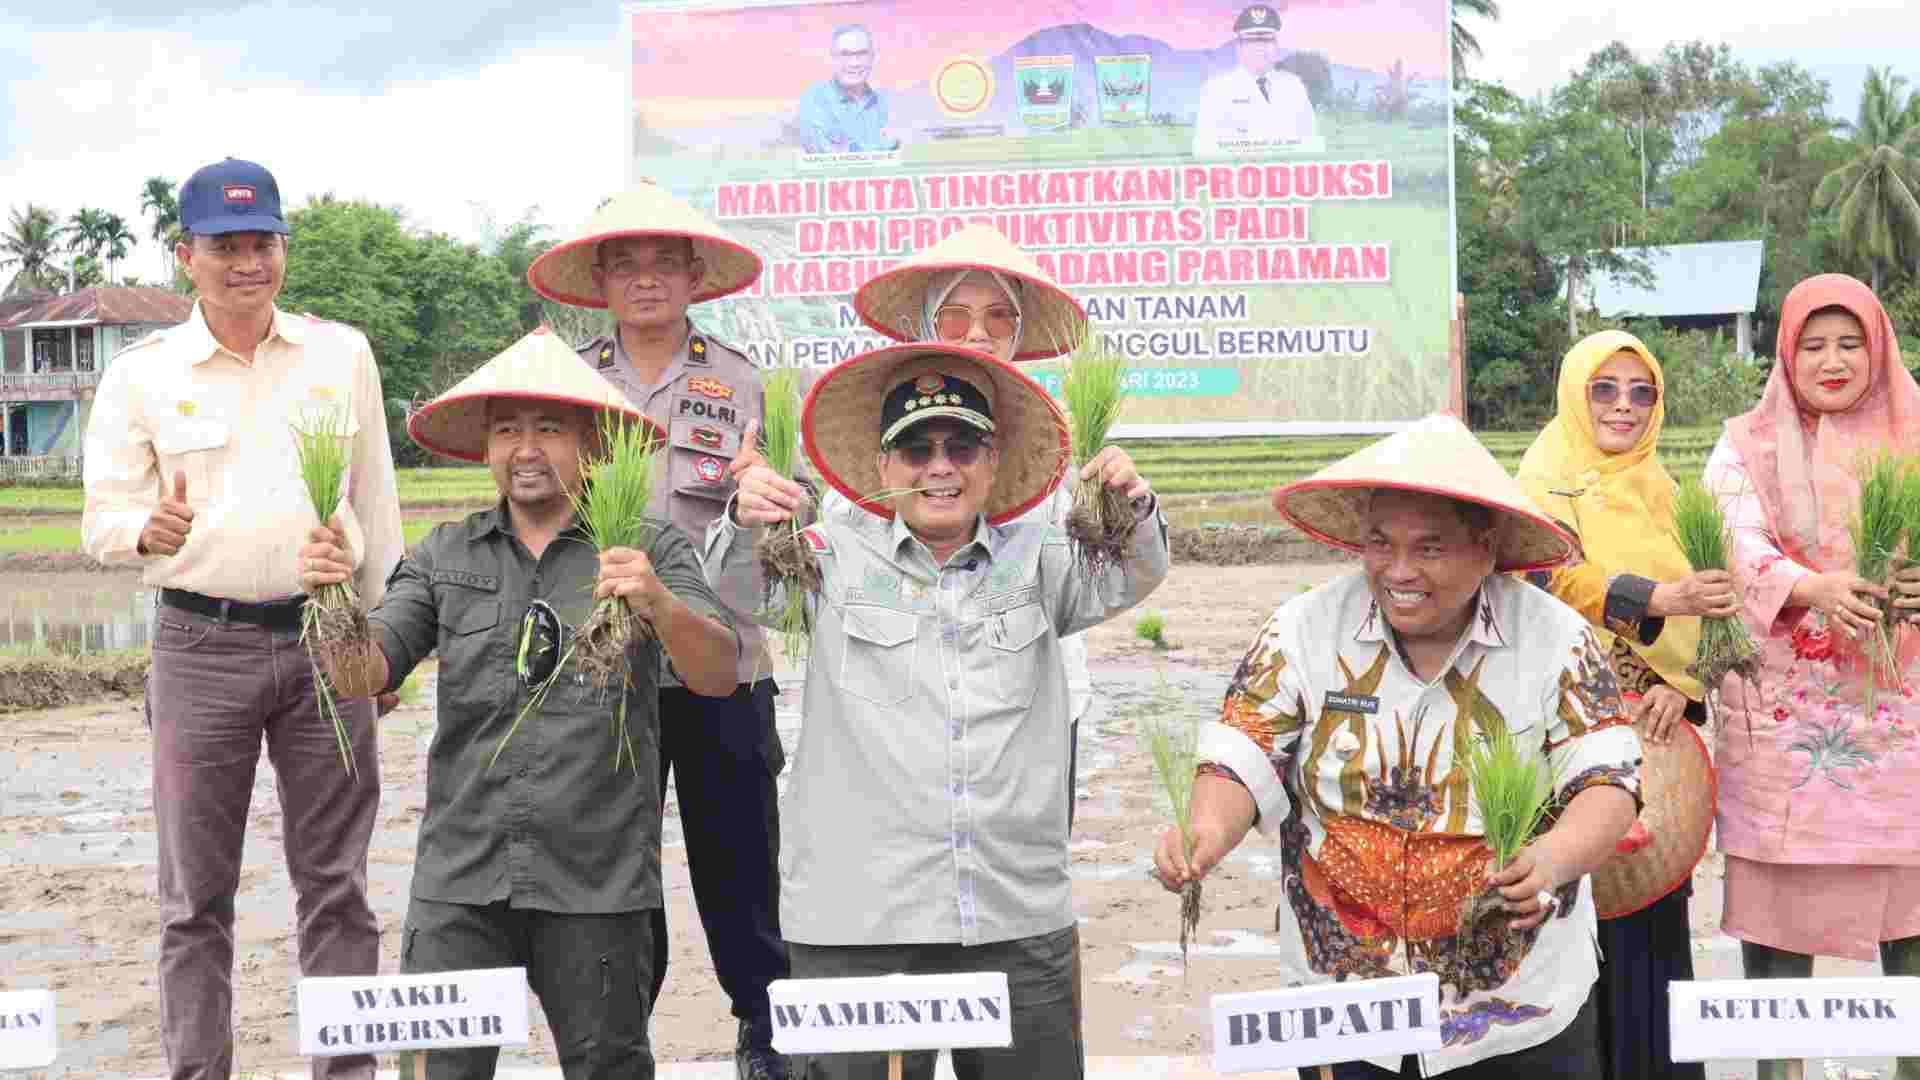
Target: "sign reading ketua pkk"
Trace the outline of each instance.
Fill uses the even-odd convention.
[[[529,1027],[525,968],[513,967],[414,975],[303,978],[297,990],[300,1053],[310,1056],[332,1056],[402,1050],[527,1044]]]
[[[47,989],[0,993],[0,1069],[17,1069],[40,1068],[52,1064],[56,1056],[56,1032],[53,993]]]
[[[900,976],[861,978],[776,980],[767,988],[774,1019],[773,1046],[783,1054],[921,1050],[962,1047],[1004,1047],[1012,1044],[1010,998],[1004,972]]]
[[[1215,1071],[1237,1073],[1433,1051],[1441,1047],[1438,975],[1426,974],[1265,991],[1213,996]]]
[[[1820,1056],[1894,1056],[1920,1054],[1920,977],[1675,981],[1668,988],[1673,1061],[1742,1060]]]

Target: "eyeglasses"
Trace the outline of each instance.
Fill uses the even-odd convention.
[[[529,690],[544,684],[552,675],[559,661],[561,621],[552,607],[546,601],[536,599],[530,603],[522,619],[516,655],[516,674]]]
[[[1588,386],[1589,397],[1593,403],[1605,406],[1612,406],[1620,398],[1621,388],[1617,380],[1601,379],[1590,382]],[[1650,408],[1659,402],[1660,392],[1657,386],[1645,383],[1638,383],[1628,387],[1627,396],[1630,405],[1636,408]]]
[[[990,449],[990,443],[981,439],[963,436],[948,439],[938,443],[928,440],[917,440],[896,443],[892,448],[912,468],[922,468],[931,463],[937,450],[942,453],[948,462],[959,468],[965,468],[974,464],[985,450]]]
[[[935,330],[940,339],[946,341],[960,341],[967,336],[976,323],[975,313],[969,308],[958,305],[949,305],[937,309],[934,320]],[[1012,337],[1017,327],[1018,315],[1013,308],[1002,306],[995,306],[988,309],[979,317],[988,335],[997,341]]]

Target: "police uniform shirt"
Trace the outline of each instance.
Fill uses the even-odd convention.
[[[655,490],[648,514],[669,520],[690,537],[704,538],[708,524],[722,513],[735,487],[727,468],[739,450],[747,424],[762,418],[763,392],[756,367],[745,355],[690,328],[689,333],[656,383],[642,383],[616,334],[596,339],[577,351],[636,407],[667,431],[669,443],[664,488]],[[771,665],[764,652],[764,633],[753,623],[750,611],[733,611],[732,623],[741,636],[740,682],[771,674]],[[756,575],[749,595],[758,595],[757,567],[743,566],[732,572]],[[723,598],[733,595],[717,578],[713,582]],[[665,685],[680,685],[669,671],[664,677]]]
[[[1203,88],[1197,116],[1193,148],[1194,155],[1219,155],[1225,143],[1230,151],[1236,143],[1246,143],[1253,147],[1278,145],[1314,139],[1316,130],[1313,108],[1303,82],[1292,73],[1276,69],[1266,72],[1264,93],[1258,76],[1239,66],[1211,78]]]

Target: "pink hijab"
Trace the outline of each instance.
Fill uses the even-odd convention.
[[[1783,302],[1776,346],[1776,364],[1756,408],[1727,422],[1726,431],[1744,461],[1751,481],[1783,550],[1801,564],[1823,571],[1852,570],[1853,556],[1848,527],[1859,494],[1853,466],[1860,455],[1880,447],[1910,452],[1920,440],[1920,386],[1905,368],[1891,321],[1873,292],[1857,279],[1841,274],[1821,274],[1798,283]],[[1800,403],[1791,375],[1801,331],[1814,312],[1836,305],[1852,313],[1864,329],[1869,357],[1868,389],[1851,408],[1839,413],[1817,413]]]

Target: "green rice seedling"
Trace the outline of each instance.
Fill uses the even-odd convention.
[[[782,596],[778,610],[771,612],[776,632],[781,636],[784,655],[791,661],[798,661],[810,648],[811,628],[807,612],[807,596],[818,593],[825,583],[817,556],[801,535],[813,513],[811,507],[767,529],[755,549],[762,573],[767,604],[771,605],[776,592]],[[770,469],[786,479],[799,480],[805,462],[799,452],[799,425],[802,402],[800,370],[782,367],[765,381],[763,411],[760,429],[765,443],[763,453]]]
[[[1070,429],[1073,502],[1065,528],[1075,543],[1081,563],[1094,572],[1121,560],[1134,530],[1135,519],[1131,504],[1124,492],[1114,490],[1098,480],[1082,481],[1079,473],[1102,450],[1125,397],[1126,359],[1121,353],[1101,343],[1089,342],[1076,351],[1068,368],[1062,388]]]
[[[1186,855],[1190,860],[1195,849],[1192,822],[1192,800],[1199,754],[1198,746],[1201,726],[1191,719],[1180,719],[1177,694],[1162,676],[1153,707],[1143,718],[1142,723],[1156,778],[1168,800],[1174,822],[1180,830]],[[1180,916],[1180,945],[1184,967],[1186,963],[1189,941],[1195,936],[1201,912],[1202,882],[1196,879],[1187,883],[1182,890]]]
[[[1740,616],[1703,618],[1696,657],[1686,670],[1700,682],[1718,710],[1720,689],[1729,674],[1739,674],[1747,688],[1742,702],[1750,701],[1757,690],[1759,650]],[[1697,480],[1689,480],[1678,487],[1673,506],[1675,537],[1692,570],[1728,570],[1728,529],[1718,500]],[[1749,739],[1752,733],[1751,709],[1746,710]]]
[[[1882,587],[1890,584],[1892,567],[1904,556],[1907,530],[1915,515],[1914,496],[1917,489],[1911,478],[1915,468],[1910,458],[1882,451],[1865,457],[1859,465],[1860,496],[1850,528],[1858,576]],[[1878,601],[1881,617],[1868,635],[1864,648],[1863,700],[1867,716],[1875,715],[1876,695],[1883,679],[1894,689],[1904,688],[1890,634],[1890,608],[1886,601]]]
[[[1505,869],[1538,831],[1548,811],[1555,783],[1554,768],[1543,752],[1535,753],[1516,738],[1506,724],[1496,719],[1469,743],[1466,760],[1455,764],[1466,771],[1475,806],[1482,820],[1482,836],[1491,856],[1490,875]],[[1505,903],[1498,889],[1490,886],[1466,905],[1461,917],[1461,934],[1466,934],[1488,917],[1505,913]]]
[[[370,697],[378,688],[367,685],[364,660],[371,635],[352,580],[322,587],[301,608],[301,640],[310,656],[321,718],[332,725],[345,769],[351,774],[355,767],[350,734],[339,714],[337,698]],[[351,456],[350,407],[344,404],[336,407],[307,406],[292,427],[301,482],[319,522],[330,522],[339,509]]]
[[[572,497],[576,513],[589,542],[600,553],[617,547],[646,550],[657,528],[645,518],[655,478],[655,457],[661,446],[652,427],[609,412],[602,416],[599,453],[582,462],[582,492]],[[653,630],[644,619],[634,614],[622,598],[610,596],[598,602],[577,634],[571,651],[577,658],[580,671],[600,689],[615,688],[619,699],[613,724],[616,772],[624,759],[631,768],[637,763],[625,720],[629,686],[628,646],[654,638]]]

